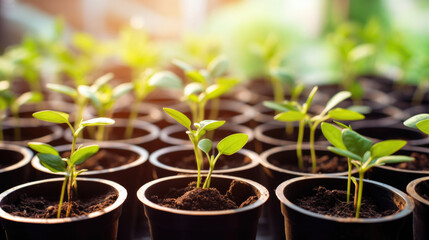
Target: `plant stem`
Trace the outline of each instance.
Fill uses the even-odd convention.
[[[129,120],[126,128],[125,135],[125,139],[128,139],[132,137],[133,130],[135,119],[136,119],[138,115],[138,111],[140,104],[141,99],[137,99],[133,104],[131,112],[129,116]]]
[[[196,103],[190,102],[189,101],[189,105],[191,112],[192,118],[192,122],[196,123],[200,121],[197,121],[198,116],[198,112],[197,108],[198,108]]]
[[[59,203],[58,207],[57,218],[60,218],[62,205],[64,198],[66,184],[68,180],[68,179],[67,175],[64,180],[62,185],[62,189],[61,191]]]
[[[363,183],[364,171],[359,170],[359,178],[358,195],[357,199],[356,216],[354,217],[359,218],[359,214],[361,205],[362,197],[363,187]]]
[[[315,133],[317,125],[315,123],[314,125],[310,125],[310,140],[309,138],[310,144],[310,149],[312,165],[312,172],[315,173],[316,171],[316,164],[317,166],[316,159],[315,148],[314,144],[315,138]]]
[[[71,187],[73,180],[73,173],[70,174],[72,174],[68,179],[67,189],[68,199],[68,203],[66,212],[66,216],[64,217],[69,217],[70,212],[71,210],[72,202],[72,198]]]
[[[199,188],[201,183],[201,165],[200,152],[198,150],[198,143],[195,139],[194,141],[191,137],[191,140],[193,144],[194,148],[194,152],[196,160],[197,166],[197,188]]]
[[[103,141],[104,135],[104,131],[105,127],[103,125],[99,125],[101,126],[98,126],[98,128],[96,136],[96,140],[99,141]],[[106,116],[105,115],[105,112],[102,110],[99,111],[99,116],[102,117]]]
[[[198,106],[198,117],[197,122],[200,122],[204,120],[205,114],[205,109],[206,101],[203,101],[199,103]]]
[[[303,167],[302,149],[302,146],[304,132],[305,120],[300,120],[299,125],[298,137],[297,142],[297,147],[296,145],[297,150],[298,166],[301,170]]]
[[[352,167],[351,160],[352,159],[348,158],[348,173],[347,190],[347,203],[349,203],[350,199],[351,183],[351,171]]]
[[[280,81],[276,79],[273,77],[270,78],[272,87],[273,88],[274,100],[277,103],[282,103],[284,100],[284,96],[283,87]]]

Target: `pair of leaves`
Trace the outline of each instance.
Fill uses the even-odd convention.
[[[33,113],[33,117],[34,117],[40,120],[55,123],[66,123],[70,124],[69,121],[69,114],[63,112],[48,110],[43,110],[45,111],[41,111]],[[83,127],[101,125],[109,125],[114,124],[114,120],[107,118],[102,117],[100,118],[95,118],[91,119],[81,122],[81,126]]]
[[[180,124],[190,131],[192,131],[191,126],[191,121],[187,116],[180,112],[174,109],[168,108],[163,108],[163,109],[166,113]],[[209,131],[217,129],[225,123],[225,121],[209,120],[204,120],[199,123],[195,123],[195,125],[198,129],[200,131]]]
[[[244,147],[248,140],[248,135],[243,133],[236,133],[238,134],[233,134],[226,137],[220,141],[217,145],[218,154],[223,155],[231,155],[235,153]],[[211,140],[207,139],[201,139],[203,140],[199,141],[198,146],[202,151],[209,155],[210,152],[213,144]]]
[[[423,132],[424,133],[429,135],[429,114],[425,113],[421,114],[419,114],[412,117],[411,117],[404,122],[404,125],[411,128],[416,128]]]

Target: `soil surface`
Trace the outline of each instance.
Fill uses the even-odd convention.
[[[19,140],[21,141],[26,140],[30,140],[46,136],[50,134],[52,134],[52,130],[45,126],[38,126],[36,127],[21,127]],[[7,141],[15,141],[14,129],[13,128],[3,129],[4,133],[4,140]]]
[[[171,189],[169,193],[164,197],[160,197],[155,195],[150,198],[152,201],[162,206],[179,209],[186,210],[204,211],[234,209],[240,208],[254,203],[258,198],[250,185],[244,182],[233,179],[228,190],[225,194],[221,194],[216,188],[210,188],[206,189],[200,188],[196,188],[196,182],[191,182],[186,188],[176,189]]]
[[[192,169],[196,170],[197,166],[194,153],[178,157],[177,154],[175,156],[165,155],[159,157],[159,161],[167,165],[179,168],[186,169]],[[223,155],[221,155],[216,163],[215,168],[216,170],[236,168],[251,163],[251,159],[249,157],[241,155],[235,155],[231,157]],[[206,157],[203,157],[203,163],[204,165],[202,169],[209,170],[209,163]]]
[[[132,162],[138,159],[138,155],[133,152],[117,149],[100,149],[96,154],[81,164],[76,166],[78,170],[85,169],[90,171],[107,169],[121,166]],[[63,157],[69,156],[71,152],[66,152],[60,155]]]
[[[330,173],[343,172],[348,170],[348,164],[346,158],[340,158],[336,156],[332,157],[327,155],[320,156],[322,157],[317,156],[316,159],[317,165],[316,169],[316,173]],[[308,173],[312,173],[311,155],[304,155],[303,157],[304,165],[303,169],[298,168],[297,162],[293,162],[292,164],[288,163],[283,163],[277,159],[270,159],[269,162],[281,168],[298,172]]]
[[[420,196],[429,201],[429,182],[427,181],[425,181],[421,183],[416,186],[416,191]]]
[[[404,169],[408,170],[412,170],[429,171],[429,160],[428,155],[415,152],[413,152],[410,156],[415,158],[415,161],[409,162],[405,162],[393,165],[391,165],[395,167],[396,168]]]
[[[340,217],[346,218],[349,217],[355,217],[354,203],[353,202],[354,196],[352,195],[348,204],[346,201],[346,191],[338,190],[329,190],[324,187],[320,186],[314,188],[311,196],[307,196],[299,199],[296,199],[294,203],[304,209],[317,213],[329,216]],[[363,196],[359,218],[377,218],[392,215],[396,213],[399,209],[390,209],[384,210],[379,208],[371,198]]]
[[[33,218],[56,218],[58,210],[58,201],[51,201],[47,200],[42,197],[29,197],[25,194],[19,196],[15,203],[11,204],[3,204],[2,207],[3,210],[13,215],[17,216]],[[118,196],[116,192],[109,192],[109,193],[84,201],[77,200],[72,202],[70,217],[73,217],[85,215],[101,210],[113,204],[116,200]],[[64,201],[61,210],[61,218],[65,217],[67,207],[69,203],[66,201]]]
[[[0,169],[5,168],[12,165],[17,163],[21,160],[22,160],[24,156],[21,153],[14,151],[3,149],[1,151],[0,149],[0,154],[1,158],[0,159]]]

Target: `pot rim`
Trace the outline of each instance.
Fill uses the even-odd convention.
[[[257,201],[251,204],[241,208],[225,210],[203,211],[184,210],[171,208],[159,205],[149,200],[145,195],[146,190],[160,182],[167,181],[183,178],[188,178],[192,179],[191,181],[196,179],[198,175],[195,174],[191,175],[178,175],[161,178],[148,182],[138,189],[137,194],[138,199],[146,206],[153,208],[159,211],[167,212],[177,214],[199,216],[210,216],[227,215],[234,214],[242,212],[256,208],[261,206],[267,201],[269,197],[269,193],[267,189],[262,185],[254,181],[247,179],[233,176],[212,174],[212,178],[223,178],[233,180],[239,180],[247,183],[259,191],[260,195]]]
[[[161,121],[163,117],[161,110],[155,105],[150,103],[142,102],[141,102],[138,109],[138,113],[148,114],[145,116],[141,116],[136,118],[136,120],[144,121],[152,123],[155,123]],[[114,114],[120,112],[130,112],[132,111],[128,108],[130,107],[123,106],[122,107],[116,108],[114,110]],[[113,117],[114,120],[125,119],[123,118]],[[124,118],[127,119],[129,118]]]
[[[347,180],[347,177],[341,176],[334,176],[314,175],[312,176],[306,176],[294,178],[283,182],[276,188],[275,192],[277,197],[281,202],[294,210],[303,214],[308,215],[315,218],[322,219],[328,221],[332,221],[346,223],[377,223],[396,220],[404,217],[412,213],[414,208],[414,204],[412,200],[403,192],[391,186],[372,180],[364,179],[364,182],[376,185],[383,188],[386,188],[401,197],[405,202],[405,208],[394,214],[378,218],[359,218],[357,219],[352,217],[348,218],[344,218],[324,215],[313,212],[302,208],[296,205],[287,199],[284,195],[284,188],[288,185],[295,182],[304,180],[308,180],[320,178],[325,178],[343,180]]]
[[[34,224],[57,224],[73,222],[79,221],[91,218],[95,218],[110,212],[119,207],[123,204],[127,197],[127,192],[125,188],[119,184],[115,182],[109,180],[96,178],[77,178],[77,182],[83,182],[87,181],[92,182],[97,182],[103,184],[108,185],[114,188],[118,193],[118,197],[116,201],[111,205],[107,207],[102,210],[98,211],[85,215],[75,217],[61,218],[60,219],[54,218],[55,219],[50,218],[46,219],[22,217],[12,215],[6,212],[0,207],[0,217],[10,221],[20,222]],[[65,178],[54,178],[50,179],[46,179],[25,183],[9,189],[0,194],[0,202],[8,195],[15,191],[19,189],[24,188],[30,187],[34,185],[57,181],[59,182],[63,182]]]
[[[176,138],[169,136],[173,133],[181,132],[185,133],[185,130],[183,126],[178,124],[174,124],[161,129],[159,137],[160,140],[166,143],[176,145],[192,145],[192,144],[189,139],[184,139]],[[239,130],[236,132],[246,133],[248,136],[248,143],[254,140],[254,132],[250,128],[243,125],[234,124],[228,123],[226,123],[219,128],[217,129],[222,130],[229,130],[234,129]]]
[[[22,159],[18,161],[18,162],[14,164],[1,169],[0,168],[0,173],[2,173],[13,170],[23,167],[28,164],[31,160],[33,156],[33,152],[29,149],[25,147],[18,145],[3,143],[0,142],[0,151],[3,150],[8,150],[12,151],[17,152],[23,155]]]
[[[109,140],[97,141],[94,139],[88,139],[78,138],[76,142],[82,143],[86,143],[97,142],[97,144],[103,142],[126,143],[138,145],[140,144],[149,142],[157,139],[160,131],[158,127],[152,123],[146,122],[136,119],[134,122],[134,128],[142,129],[148,132],[148,134],[134,138],[124,139],[123,138],[114,140]],[[127,126],[128,121],[124,119],[115,119],[115,124],[111,125],[105,126],[106,128],[125,127]],[[71,143],[73,139],[73,137],[70,129],[66,129],[64,133],[64,139]]]
[[[423,182],[428,181],[429,181],[429,176],[425,177],[418,178],[412,181],[408,184],[406,188],[406,192],[414,199],[424,204],[429,206],[429,200],[428,200],[424,198],[419,194],[417,193],[416,189],[417,185]]]
[[[404,125],[398,124],[389,125],[385,126],[385,125],[379,122],[375,124],[370,126],[366,125],[366,126],[363,125],[355,126],[354,130],[360,134],[359,131],[363,129],[372,129],[383,128],[391,130],[402,130],[417,133],[424,137],[421,138],[408,140],[406,140],[408,145],[411,146],[421,146],[421,145],[429,143],[429,136],[427,136],[423,133],[419,131],[416,129],[405,127]],[[381,139],[365,136],[368,138],[374,141],[383,141],[383,139]]]
[[[193,151],[193,145],[179,145],[177,146],[172,146],[161,148],[150,154],[149,158],[149,162],[156,167],[167,170],[177,172],[191,174],[197,174],[197,170],[191,169],[187,169],[175,167],[165,164],[159,161],[158,158],[163,155],[175,151]],[[259,155],[252,151],[245,149],[240,149],[237,153],[242,155],[247,156],[252,160],[251,163],[238,167],[226,169],[217,169],[213,171],[213,173],[220,174],[224,174],[237,171],[242,171],[256,167],[260,163],[260,159]],[[208,170],[201,170],[201,173],[206,174],[210,171]]]
[[[32,122],[32,123],[28,125],[20,126],[20,128],[31,127],[40,127],[49,129],[51,132],[50,134],[46,135],[36,138],[27,140],[13,141],[3,141],[3,143],[8,144],[13,144],[22,146],[26,147],[28,142],[40,142],[47,143],[52,142],[61,138],[62,138],[63,134],[63,130],[60,126],[56,125],[50,125],[42,124],[39,122]],[[14,128],[11,126],[5,126],[5,128]]]
[[[117,167],[99,170],[92,170],[81,173],[81,176],[88,176],[120,171],[134,167],[144,163],[148,160],[149,154],[147,150],[141,147],[135,145],[123,143],[105,142],[101,142],[96,145],[100,145],[100,149],[118,149],[125,150],[136,153],[140,156],[136,160],[130,163],[123,165]],[[63,176],[65,174],[60,172],[54,173],[50,171],[41,164],[36,154],[32,159],[31,162],[32,167],[42,172],[55,175]],[[70,150],[71,144],[56,146],[55,147],[59,152],[66,151]]]
[[[260,156],[260,162],[263,167],[274,170],[278,172],[290,174],[306,176],[321,175],[320,173],[307,173],[294,171],[287,169],[279,167],[271,163],[267,160],[268,156],[273,154],[274,153],[285,151],[292,151],[292,150],[296,151],[296,145],[288,145],[286,146],[281,146],[275,147],[261,153]],[[315,145],[315,148],[316,152],[319,151],[326,151],[330,153],[332,153],[328,150],[327,150],[326,146],[320,145]],[[323,175],[334,176],[344,175],[348,171],[343,171],[345,172],[327,173],[322,173]],[[310,148],[310,145],[306,144],[302,144],[302,150],[306,150]],[[352,173],[357,171],[355,168],[352,172]]]
[[[386,165],[382,165],[384,166],[377,166],[375,167],[380,168],[391,171],[395,171],[400,172],[413,174],[414,173],[425,174],[429,175],[429,170],[412,170],[406,169],[396,168],[392,166]],[[423,147],[415,146],[405,146],[405,147],[399,150],[399,151],[404,150],[416,152],[423,153],[427,154],[429,157],[429,149]]]

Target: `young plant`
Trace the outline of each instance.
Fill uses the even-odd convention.
[[[209,172],[203,185],[203,188],[210,188],[211,176],[213,171],[216,163],[221,155],[231,155],[235,153],[241,149],[246,144],[248,139],[248,135],[243,133],[233,134],[228,136],[223,139],[217,144],[217,148],[218,152],[216,156],[210,154],[213,145],[212,141],[206,138],[199,141],[198,148],[202,150],[206,155],[209,162],[210,168]]]
[[[407,119],[403,124],[408,127],[412,128],[416,128],[420,130],[422,132],[429,135],[429,114],[425,113],[421,113],[423,114],[418,114]]]
[[[192,129],[191,124],[191,120],[182,113],[176,110],[169,108],[162,108],[166,113],[187,129],[186,133],[194,147],[194,151],[197,167],[197,175],[198,173],[197,182],[197,188],[199,188],[201,184],[201,166],[203,163],[202,153],[199,150],[198,145],[200,141],[204,135],[207,131],[211,131],[216,129],[223,125],[225,121],[208,120],[204,120],[198,123],[194,123],[194,127],[197,129]],[[228,148],[221,145],[221,148],[224,153]],[[226,144],[229,140],[225,142]]]
[[[406,145],[407,142],[403,140],[386,140],[374,144],[371,140],[348,128],[346,128],[341,130],[341,134],[338,134],[338,131],[331,133],[329,137],[334,144],[328,147],[329,150],[341,156],[351,159],[351,163],[358,169],[359,176],[358,191],[357,200],[355,217],[358,218],[359,216],[362,198],[364,173],[374,166],[380,166],[386,164],[412,161],[415,159],[409,156],[397,155],[391,155]]]
[[[273,103],[270,105],[279,109],[283,109],[284,112],[278,114],[273,118],[279,121],[290,122],[299,121],[299,125],[297,145],[297,155],[299,168],[303,169],[302,149],[302,145],[304,134],[304,130],[306,123],[309,127],[310,131],[310,140],[309,138],[312,167],[312,172],[316,172],[316,158],[314,142],[315,142],[315,133],[319,124],[330,119],[335,120],[359,120],[364,119],[363,115],[354,111],[342,108],[336,106],[343,101],[351,96],[351,93],[347,91],[341,91],[334,95],[327,103],[325,107],[320,114],[313,116],[308,113],[309,108],[317,91],[318,87],[317,86],[312,89],[306,101],[303,105],[297,103],[285,102],[285,104],[277,105]]]
[[[99,149],[99,145],[92,145],[84,147],[78,147],[76,150],[76,139],[80,132],[87,126],[97,126],[114,124],[114,120],[107,118],[96,118],[84,121],[80,121],[77,129],[73,128],[69,121],[69,115],[63,112],[45,110],[47,111],[40,111],[33,114],[34,117],[40,120],[54,123],[67,124],[70,128],[73,134],[73,138],[70,157],[62,158],[57,150],[48,144],[35,142],[28,143],[29,147],[38,152],[37,155],[42,165],[54,173],[59,172],[64,172],[65,176],[62,186],[58,208],[57,218],[60,218],[62,206],[66,190],[67,188],[68,204],[65,217],[69,216],[72,204],[72,190],[77,191],[77,185],[76,176],[87,170],[76,170],[76,165],[82,164],[84,162],[90,157],[96,153]]]
[[[184,71],[187,79],[190,81],[184,88],[184,92],[183,101],[187,102],[191,110],[193,122],[201,122],[205,117],[205,107],[208,101],[212,99],[212,111],[209,118],[216,119],[218,110],[218,98],[233,88],[238,83],[238,79],[222,76],[226,73],[228,66],[228,62],[225,56],[219,56],[211,61],[208,65],[206,69],[197,70],[187,63],[179,60],[174,60],[173,63]]]

